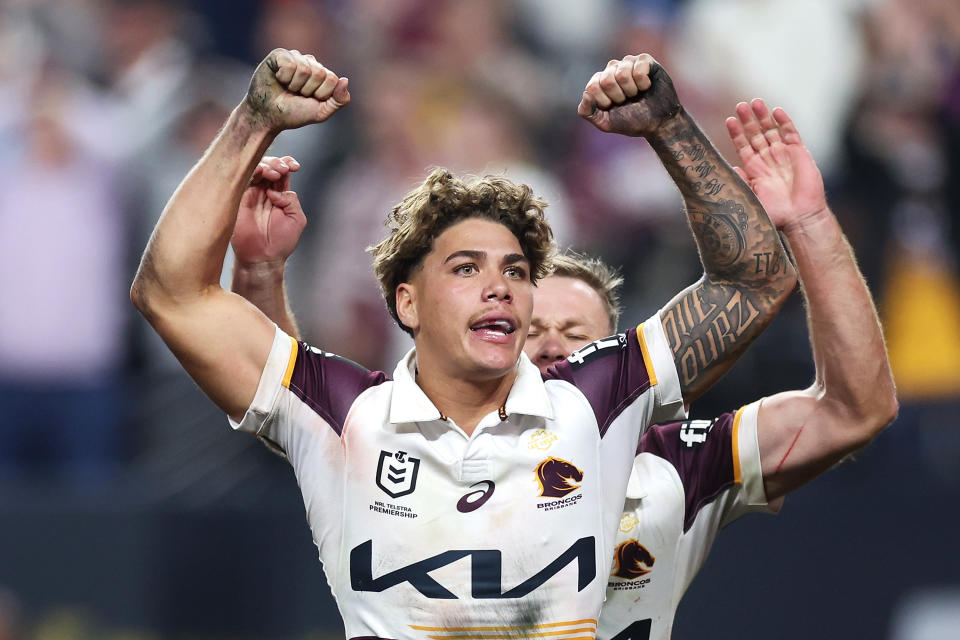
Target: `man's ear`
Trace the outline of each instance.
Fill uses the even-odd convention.
[[[417,303],[417,291],[415,286],[408,282],[399,284],[396,290],[396,302],[397,314],[402,324],[409,328],[412,331],[416,331],[419,327],[419,319]]]

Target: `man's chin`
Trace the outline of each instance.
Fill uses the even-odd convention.
[[[478,379],[493,379],[502,377],[515,371],[519,358],[519,352],[512,354],[508,352],[500,352],[502,353],[484,354],[474,360],[474,367],[472,367]]]

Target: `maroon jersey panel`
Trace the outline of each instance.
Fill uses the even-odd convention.
[[[631,329],[623,333],[596,341],[575,352],[567,359],[550,368],[544,379],[564,379],[575,386],[586,396],[596,416],[602,438],[615,418],[641,394],[649,389],[651,384],[647,363],[639,342],[636,329]]]
[[[675,468],[681,480],[685,494],[684,532],[691,527],[699,510],[736,482],[733,461],[733,429],[735,412],[728,412],[713,420],[694,420],[651,426],[641,438],[637,453],[652,453],[670,462]]]
[[[373,372],[347,359],[312,348],[302,342],[298,342],[296,360],[290,381],[289,388],[292,392],[319,415],[340,435],[348,412],[357,397],[367,389],[390,380],[384,372]]]

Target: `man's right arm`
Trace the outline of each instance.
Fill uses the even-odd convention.
[[[853,253],[837,221],[824,200],[820,173],[788,115],[782,110],[768,111],[762,101],[754,101],[753,105],[738,104],[738,118],[728,118],[727,127],[743,163],[743,173],[765,203],[774,195],[771,190],[795,191],[811,181],[819,185],[820,197],[808,201],[808,207],[793,208],[783,229],[795,258],[807,304],[809,333],[816,371],[815,381],[808,389],[781,393],[763,400],[758,415],[758,441],[766,496],[769,502],[803,485],[867,443],[895,418],[897,410],[895,387],[877,314],[869,291],[857,267]]]
[[[346,82],[308,56],[279,49],[270,53],[255,71],[245,100],[233,112],[212,145],[183,181],[167,205],[149,241],[131,289],[131,299],[209,397],[229,415],[239,420],[253,399],[275,332],[269,320],[245,300],[218,287],[226,249],[233,231],[240,200],[263,153],[280,131],[324,121],[350,100]]]

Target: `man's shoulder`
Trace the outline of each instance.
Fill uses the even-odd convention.
[[[543,377],[549,389],[557,384],[568,383],[580,391],[592,407],[602,431],[628,407],[633,404],[656,383],[656,376],[642,332],[638,328],[629,330],[591,343],[578,350],[566,359],[551,367]]]
[[[293,341],[291,360],[285,380],[285,386],[301,401],[322,417],[339,433],[351,408],[358,397],[370,388],[380,386],[391,381],[390,377],[382,371],[372,371],[344,357],[325,351],[301,341]]]

